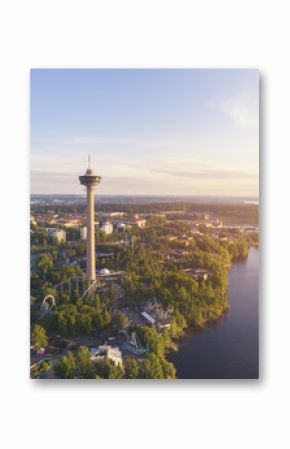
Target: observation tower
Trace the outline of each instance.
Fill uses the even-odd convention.
[[[90,165],[90,155],[88,158],[88,168],[83,176],[79,176],[80,184],[86,187],[87,191],[87,280],[92,284],[96,279],[96,267],[95,244],[95,223],[94,200],[94,191],[101,181],[101,177],[96,175],[95,174]]]

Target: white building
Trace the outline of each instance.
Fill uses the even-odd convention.
[[[121,212],[115,211],[117,212],[112,212],[108,215],[111,217],[121,217],[125,216],[125,212]]]
[[[127,224],[123,222],[118,222],[116,226],[117,228],[118,229],[124,231],[127,229]]]
[[[121,366],[119,367],[123,368],[123,363],[122,354],[118,347],[113,347],[109,345],[102,345],[97,348],[91,348],[90,352],[91,354],[91,358],[93,361],[97,361],[104,358],[107,358],[112,361],[117,366]]]
[[[105,223],[104,222],[100,228],[101,231],[107,235],[109,235],[113,233],[113,224],[107,221]]]
[[[111,271],[107,268],[104,268],[100,270],[97,275],[98,279],[108,281],[114,281],[118,280],[125,275],[125,272],[123,271]]]
[[[146,224],[146,220],[144,219],[137,219],[136,221],[136,225],[140,228],[145,228]]]
[[[81,227],[80,230],[80,240],[86,240],[87,238],[87,227],[85,226],[83,227]]]
[[[55,228],[47,228],[48,235],[53,237],[53,238],[57,240],[58,243],[66,242],[66,233],[64,230]]]
[[[146,220],[141,218],[138,219],[136,218],[132,219],[130,219],[126,221],[126,224],[129,226],[136,226],[140,228],[145,228],[146,224]]]

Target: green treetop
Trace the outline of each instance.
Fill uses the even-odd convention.
[[[47,346],[48,342],[48,341],[45,330],[42,326],[38,325],[35,325],[34,329],[33,329],[31,338],[31,342],[34,348],[37,349]]]
[[[61,357],[58,361],[54,366],[54,370],[55,374],[58,378],[65,379],[71,379],[75,378],[77,371],[77,363],[75,358],[72,352],[68,352],[67,355]]]

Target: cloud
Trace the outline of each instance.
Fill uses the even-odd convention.
[[[95,137],[89,136],[77,136],[75,137],[67,138],[59,141],[61,144],[70,145],[80,145],[97,143],[101,140]]]
[[[168,174],[169,175],[186,178],[195,179],[243,179],[258,178],[258,174],[253,174],[240,170],[226,170],[212,169],[193,171],[188,171],[166,170],[152,169],[151,172]]]
[[[31,179],[33,182],[52,183],[58,182],[71,184],[72,183],[78,183],[78,176],[72,173],[57,172],[49,171],[42,171],[32,170],[31,173]]]
[[[259,124],[259,103],[258,95],[254,95],[244,92],[236,96],[220,101],[213,101],[212,106],[217,110],[222,113],[236,126],[241,129],[248,130],[257,129]]]
[[[88,136],[73,136],[50,140],[43,139],[41,143],[43,144],[52,143],[56,145],[70,145],[74,146],[94,144],[95,145],[109,144],[114,145],[112,144],[131,146],[156,148],[171,148],[172,146],[168,142],[160,140],[152,140],[145,138],[139,138],[119,136],[93,135]],[[39,141],[34,142],[39,144]]]

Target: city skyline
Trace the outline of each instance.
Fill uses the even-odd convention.
[[[104,181],[98,193],[106,195],[205,195],[228,196],[258,196],[259,176],[259,75],[257,70],[188,70],[123,69],[57,70],[36,69],[31,71],[31,192],[35,194],[48,193],[53,194],[84,193],[76,182],[79,172],[86,168],[87,155],[91,153],[93,166]]]

